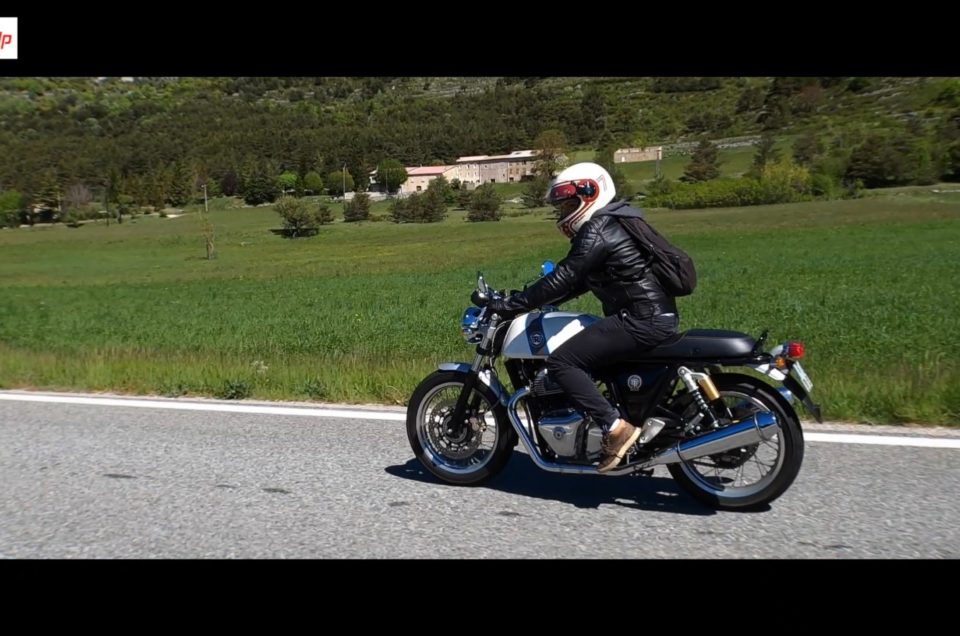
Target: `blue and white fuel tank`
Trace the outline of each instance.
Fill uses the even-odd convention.
[[[506,358],[521,359],[543,359],[555,351],[566,341],[600,318],[592,315],[558,311],[533,312],[517,316],[509,326],[502,346],[501,355]]]

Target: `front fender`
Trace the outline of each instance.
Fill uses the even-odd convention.
[[[482,369],[478,375],[480,381],[492,390],[495,394],[499,402],[505,407],[508,403],[510,396],[499,381],[495,372],[491,369]],[[467,374],[472,373],[472,365],[465,362],[446,362],[438,365],[438,370],[447,371],[455,371]]]

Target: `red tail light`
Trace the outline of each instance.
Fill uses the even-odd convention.
[[[791,359],[799,359],[803,357],[805,352],[803,342],[791,341],[786,343],[785,356]]]

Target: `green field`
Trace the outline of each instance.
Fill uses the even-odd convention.
[[[420,378],[444,360],[472,360],[473,352],[461,339],[457,326],[479,270],[497,287],[516,287],[535,276],[541,259],[562,257],[567,244],[543,209],[495,223],[467,224],[458,210],[441,224],[335,223],[310,239],[286,240],[269,233],[280,221],[271,208],[236,208],[223,199],[212,208],[218,258],[207,262],[195,208],[179,218],[143,217],[117,225],[89,224],[76,229],[60,226],[0,231],[0,387],[103,390],[169,395],[193,394],[402,404]],[[756,334],[769,327],[773,341],[799,337],[808,345],[805,365],[815,384],[814,393],[828,419],[955,424],[960,417],[960,348],[955,334],[960,305],[956,282],[960,267],[960,193],[937,194],[919,189],[855,200],[727,209],[649,212],[656,226],[695,257],[701,279],[697,293],[680,301],[682,328],[705,327],[734,329]],[[568,306],[596,313],[599,303],[585,296]]]
[[[739,177],[751,168],[757,150],[754,146],[719,149],[718,153],[720,174],[724,177]],[[628,181],[636,188],[640,188],[642,184],[656,177],[656,161],[643,161],[617,164]],[[670,155],[661,160],[660,169],[664,177],[676,181],[682,176],[691,159],[690,155]],[[594,160],[595,151],[582,150],[571,152],[571,163]],[[792,141],[784,137],[775,144],[782,156],[789,156]]]

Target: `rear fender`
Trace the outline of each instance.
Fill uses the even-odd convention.
[[[803,405],[806,410],[819,422],[823,422],[821,414],[820,406],[812,402],[811,397],[795,379],[770,364],[749,364],[744,365],[782,384],[786,391],[788,400],[792,396],[796,397]],[[784,391],[778,388],[778,393],[784,398]]]

